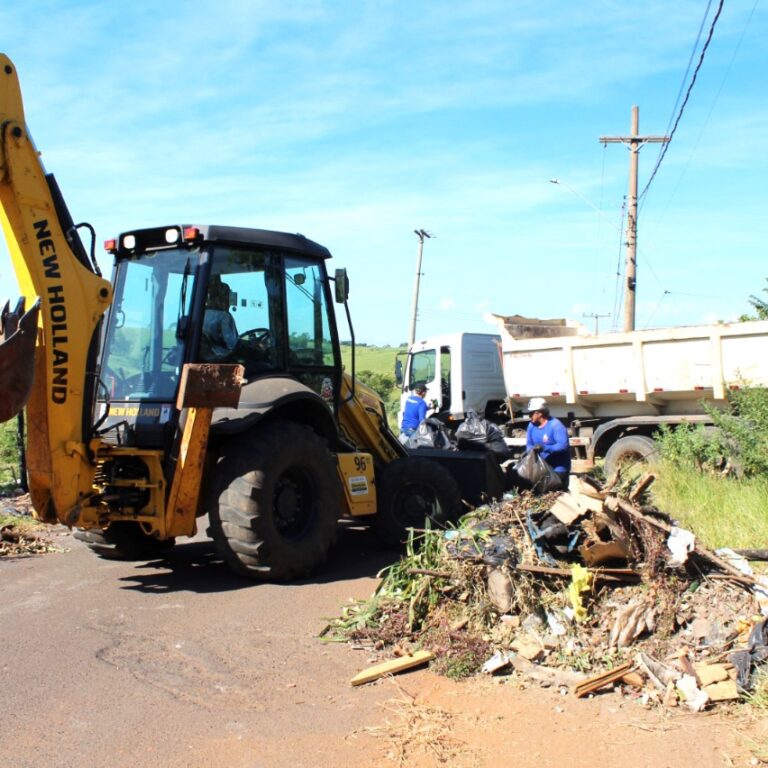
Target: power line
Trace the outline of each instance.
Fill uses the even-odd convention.
[[[709,30],[708,35],[700,54],[699,60],[695,69],[684,99],[672,129],[669,135],[669,141],[664,144],[660,152],[655,166],[649,179],[639,197],[643,198],[646,194],[657,173],[679,124],[697,78],[698,73],[703,65],[705,54],[712,39],[715,27],[722,11],[724,0],[720,0],[718,7]]]
[[[743,28],[740,36],[716,93],[690,152],[688,158],[668,199],[662,210],[662,215],[666,215],[671,201],[675,196],[697,150],[724,88],[745,36],[758,4],[760,0],[755,0]],[[658,218],[656,224],[658,226]]]
[[[674,105],[672,109],[667,127],[665,133],[669,134],[676,113],[692,66],[695,54],[701,40],[702,35],[705,23],[710,11],[712,0],[708,0],[707,6],[701,21],[695,42],[692,48],[684,75],[683,76]]]

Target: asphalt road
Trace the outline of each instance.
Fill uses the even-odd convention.
[[[343,529],[327,566],[310,580],[291,584],[258,584],[231,574],[206,539],[180,543],[162,560],[132,563],[102,560],[63,530],[55,540],[68,551],[0,562],[0,765],[6,768],[123,768],[200,768],[207,766],[242,768],[360,764],[364,745],[349,735],[381,717],[378,705],[389,693],[379,687],[351,688],[347,681],[368,662],[367,654],[341,644],[325,644],[316,636],[348,599],[370,596],[378,570],[393,559],[392,553],[380,550],[367,530]]]

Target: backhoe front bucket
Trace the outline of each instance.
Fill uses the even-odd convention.
[[[21,298],[12,312],[7,301],[0,314],[0,423],[7,421],[20,412],[26,403],[32,387],[34,374],[34,360],[38,317],[40,306],[39,300],[25,313],[25,300]]]

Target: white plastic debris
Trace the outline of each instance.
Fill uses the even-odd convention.
[[[676,688],[682,697],[685,704],[694,712],[702,711],[709,701],[709,697],[707,693],[698,688],[695,677],[689,675],[682,675],[676,684]]]
[[[504,651],[498,651],[482,665],[481,670],[483,674],[491,674],[510,665],[515,654]]]
[[[684,529],[677,527],[672,527],[667,543],[668,548],[672,552],[672,556],[669,560],[670,565],[678,566],[682,565],[687,561],[688,555],[694,549],[695,543],[695,537],[693,533]]]
[[[753,575],[753,570],[746,558],[738,554],[733,550],[729,548],[720,548],[715,551],[716,554],[742,573],[749,576]]]
[[[564,636],[567,631],[566,627],[561,617],[560,617],[553,611],[546,611],[546,617],[549,630],[556,637]]]

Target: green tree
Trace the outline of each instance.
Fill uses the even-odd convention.
[[[719,409],[705,403],[705,407],[712,419],[714,429],[696,425],[684,424],[674,429],[662,427],[658,438],[663,458],[676,464],[693,466],[701,470],[721,471],[728,468],[740,475],[751,477],[768,474],[768,388],[743,386],[739,390],[729,391],[725,408]]]
[[[359,381],[372,389],[386,402],[389,398],[395,386],[395,380],[393,376],[387,374],[375,373],[369,370],[363,370],[356,373],[356,377]]]
[[[746,315],[741,315],[740,320],[744,321],[753,320],[764,320],[768,319],[768,301],[752,294],[749,298],[749,302],[756,311],[756,316]],[[763,292],[768,294],[768,287],[763,288]],[[768,283],[768,278],[765,279]]]

